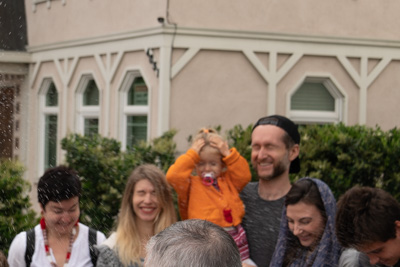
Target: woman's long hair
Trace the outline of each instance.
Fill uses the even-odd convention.
[[[140,180],[147,179],[154,187],[161,210],[154,222],[154,234],[156,234],[172,224],[172,223],[176,222],[176,215],[170,186],[167,182],[164,173],[154,165],[150,164],[144,164],[134,169],[127,182],[121,204],[116,233],[116,247],[120,261],[125,267],[132,263],[140,263],[141,245],[141,241],[139,235],[140,230],[136,224],[136,215],[133,208],[133,195],[135,186]]]

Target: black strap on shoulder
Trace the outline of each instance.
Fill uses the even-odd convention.
[[[29,267],[32,261],[32,257],[34,253],[35,247],[35,232],[34,228],[29,230],[25,233],[27,234],[26,245],[25,258],[26,266]],[[89,228],[89,233],[88,237],[89,241],[89,249],[90,253],[91,261],[93,264],[93,266],[96,266],[97,260],[97,251],[94,246],[95,245],[97,244],[97,232],[95,229]]]
[[[26,245],[25,258],[26,266],[29,267],[32,261],[32,257],[34,253],[35,247],[35,232],[34,228],[29,230],[26,233],[27,237],[26,241]]]
[[[94,246],[95,245],[97,244],[97,232],[95,229],[89,228],[89,247],[90,255],[93,266],[96,266],[97,260],[97,251]]]

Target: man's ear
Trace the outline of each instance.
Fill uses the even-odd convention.
[[[296,144],[290,149],[289,157],[290,161],[292,161],[298,157],[299,153],[299,146],[300,145]]]
[[[45,209],[43,205],[42,204],[41,202],[40,205],[41,214],[42,216],[45,211]]]

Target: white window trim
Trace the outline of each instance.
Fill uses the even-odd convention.
[[[95,78],[93,74],[83,74],[79,82],[77,87],[75,96],[76,110],[76,118],[75,129],[78,134],[84,135],[84,123],[85,119],[89,119],[98,118],[99,120],[99,132],[101,123],[100,118],[100,108],[102,101],[102,92],[99,87],[98,86],[99,91],[99,106],[83,106],[83,94],[90,80],[94,80],[97,86],[99,85]]]
[[[38,93],[39,121],[38,143],[38,147],[39,157],[38,162],[39,166],[38,171],[39,175],[43,174],[45,170],[44,165],[45,151],[44,147],[45,143],[45,139],[46,137],[44,132],[45,126],[45,119],[47,115],[57,115],[58,126],[60,121],[59,118],[59,104],[55,107],[46,107],[46,95],[50,86],[52,82],[54,82],[52,78],[44,78],[41,86]],[[57,86],[55,86],[58,94],[58,103],[60,103],[60,93]],[[57,145],[57,149],[56,153],[57,155],[60,148],[58,143]],[[57,127],[57,135],[59,138],[59,127]],[[57,156],[57,160],[59,159]]]
[[[287,95],[287,113],[291,119],[295,122],[300,124],[315,123],[337,123],[342,122],[346,124],[347,122],[347,100],[348,98],[346,93],[336,80],[329,74],[324,74],[306,73],[299,84],[292,89]],[[334,110],[333,112],[325,111],[301,111],[291,110],[291,98],[295,93],[305,82],[309,82],[322,83],[326,88],[335,100]]]
[[[119,105],[120,109],[119,116],[119,137],[121,144],[122,150],[126,150],[126,146],[127,144],[126,140],[127,136],[127,116],[143,115],[147,115],[147,139],[149,139],[150,127],[150,118],[151,90],[149,84],[146,79],[142,74],[139,68],[137,69],[126,70],[124,77],[119,87]],[[127,106],[127,95],[132,83],[136,77],[142,77],[146,84],[148,91],[148,105],[143,105]]]

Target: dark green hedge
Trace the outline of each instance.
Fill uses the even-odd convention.
[[[400,131],[395,128],[386,132],[377,127],[371,128],[363,126],[345,126],[341,124],[336,125],[308,126],[301,126],[299,130],[301,135],[301,173],[291,176],[292,181],[307,176],[319,178],[329,185],[337,198],[353,185],[373,186],[383,188],[400,201]],[[165,172],[175,159],[176,153],[176,146],[173,138],[176,132],[172,130],[148,143],[142,143],[126,151],[121,151],[120,143],[113,139],[105,138],[98,135],[88,136],[82,136],[74,134],[68,136],[62,140],[62,147],[66,152],[66,164],[76,169],[82,178],[84,191],[81,201],[81,222],[107,233],[112,230],[118,211],[126,180],[131,171],[141,163],[153,163],[157,165]],[[38,222],[31,210],[27,193],[29,186],[26,181],[22,179],[23,167],[19,164],[8,161],[2,161],[0,167],[0,245],[0,249],[7,252],[10,242],[17,233],[30,228]],[[237,125],[225,133],[231,146],[235,146],[242,155],[250,162],[251,148],[250,144],[252,125],[245,127]],[[254,181],[256,176],[252,169]]]
[[[300,151],[301,169],[300,173],[296,175],[291,175],[291,180],[294,181],[302,177],[307,176],[318,178],[326,182],[330,187],[337,198],[353,185],[379,187],[387,191],[400,201],[400,130],[395,128],[388,131],[382,131],[379,127],[371,128],[363,126],[346,126],[342,124],[333,125],[314,125],[300,126],[299,130],[301,137]],[[250,162],[251,146],[250,148],[252,124],[246,128],[239,125],[228,131],[228,138],[231,145],[237,147],[240,153]],[[256,176],[253,170],[253,180],[256,180]]]
[[[30,204],[28,193],[30,189],[30,185],[27,181],[23,179],[24,168],[21,163],[5,159],[0,160],[0,248],[7,256],[9,247],[15,235],[22,231],[32,228],[38,223],[35,213],[31,208],[31,202]]]
[[[301,171],[297,178],[307,175],[318,178],[326,182],[330,186],[336,197],[338,197],[351,187],[356,184],[364,186],[379,187],[392,194],[396,199],[400,200],[400,132],[397,128],[387,131],[382,131],[379,127],[373,128],[362,126],[346,126],[342,124],[337,125],[307,126],[300,128],[301,137]]]
[[[131,148],[126,151],[121,151],[120,143],[114,139],[104,138],[99,135],[83,136],[77,134],[73,134],[68,136],[62,140],[62,147],[66,152],[66,161],[69,166],[77,170],[82,180],[83,193],[81,200],[81,222],[101,231],[108,234],[113,228],[119,209],[122,196],[127,178],[135,167],[144,163],[150,163],[155,164],[165,172],[174,161],[176,144],[172,141],[176,132],[173,129],[162,136],[151,141],[151,143],[142,143]]]

